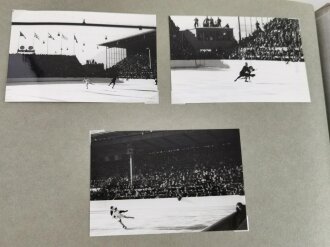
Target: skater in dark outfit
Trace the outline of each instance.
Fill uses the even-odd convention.
[[[251,73],[255,70],[252,66],[248,66],[248,63],[245,63],[245,64],[240,72],[238,77],[234,80],[235,82],[240,78],[244,77],[245,78],[245,82],[247,82],[248,77],[250,80],[250,77],[254,77],[256,75]]]
[[[116,83],[117,77],[118,79],[118,74],[119,74],[117,69],[114,69],[113,72],[113,76],[111,81],[108,85],[109,87],[112,83],[113,85],[112,87],[113,89]]]

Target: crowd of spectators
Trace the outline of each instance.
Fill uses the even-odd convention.
[[[261,29],[258,22],[256,25],[256,30],[247,37],[242,39],[237,49],[231,54],[230,59],[242,59],[265,60],[294,61],[304,61],[300,31],[298,20],[283,18],[275,18],[266,23]]]
[[[113,66],[110,71],[112,70],[116,70],[118,74],[119,77],[126,78],[147,79],[151,79],[155,78],[157,69],[156,66],[156,58],[151,58],[151,63],[150,63],[148,54],[144,53],[139,53],[141,54],[136,54],[132,56],[129,56],[125,58]]]
[[[118,173],[103,179],[91,180],[91,200],[130,199],[161,198],[180,197],[212,196],[227,195],[244,195],[242,164],[237,160],[230,158],[230,154],[225,154],[219,148],[213,147],[205,147],[186,150],[178,150],[146,154],[134,157],[133,185],[127,173]]]

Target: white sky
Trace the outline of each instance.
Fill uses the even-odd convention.
[[[201,27],[206,16],[171,16],[172,19],[176,25],[177,26],[182,30],[189,29],[193,29],[194,27],[194,19],[197,17],[199,20],[199,26]],[[252,24],[252,31],[256,30],[255,24],[257,20],[260,24],[268,22],[267,20],[273,19],[269,17],[240,17],[241,29],[242,38],[243,38],[247,32],[247,34],[251,33],[251,22]],[[219,17],[221,20],[221,24],[223,28],[227,23],[232,28],[233,28],[234,35],[236,40],[238,41],[239,39],[238,16],[233,17],[227,16],[219,16]],[[216,21],[218,17],[218,16],[207,16],[210,18],[211,17]],[[246,25],[246,29],[245,31],[245,27]]]
[[[94,59],[98,62],[105,63],[105,47],[100,47],[97,50],[97,45],[106,42],[150,31],[150,29],[138,30],[140,29],[120,28],[98,27],[68,26],[18,26],[14,25],[11,30],[10,53],[17,53],[18,45],[28,47],[34,45],[37,54],[47,54],[47,40],[48,42],[48,54],[60,54],[61,42],[62,41],[63,54],[69,55],[73,55],[74,50],[77,57],[83,65],[87,59]],[[127,14],[109,13],[87,12],[57,11],[35,11],[13,10],[12,22],[65,22],[82,23],[85,18],[85,23],[106,24],[112,24],[144,26],[156,26],[156,15]],[[57,33],[63,34],[69,40],[64,40]],[[56,40],[48,39],[49,32]],[[24,34],[26,39],[23,37],[19,38],[20,31]],[[34,39],[34,32],[38,35],[40,39]],[[78,40],[78,44],[74,42],[74,34]],[[105,38],[107,35],[107,41]]]

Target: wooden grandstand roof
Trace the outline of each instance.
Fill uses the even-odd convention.
[[[109,48],[114,47],[124,48],[128,48],[139,45],[139,43],[142,43],[142,46],[146,44],[147,42],[152,40],[155,44],[156,34],[156,30],[151,30],[138,34],[130,36],[116,40],[103,43],[98,46],[105,46]]]

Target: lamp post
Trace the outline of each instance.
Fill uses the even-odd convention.
[[[134,152],[132,147],[130,146],[132,145],[128,145],[127,150],[127,154],[129,155],[130,171],[130,183],[132,187],[133,185],[133,154]]]
[[[150,48],[145,48],[148,50],[149,60],[149,67],[151,70],[151,53]]]

